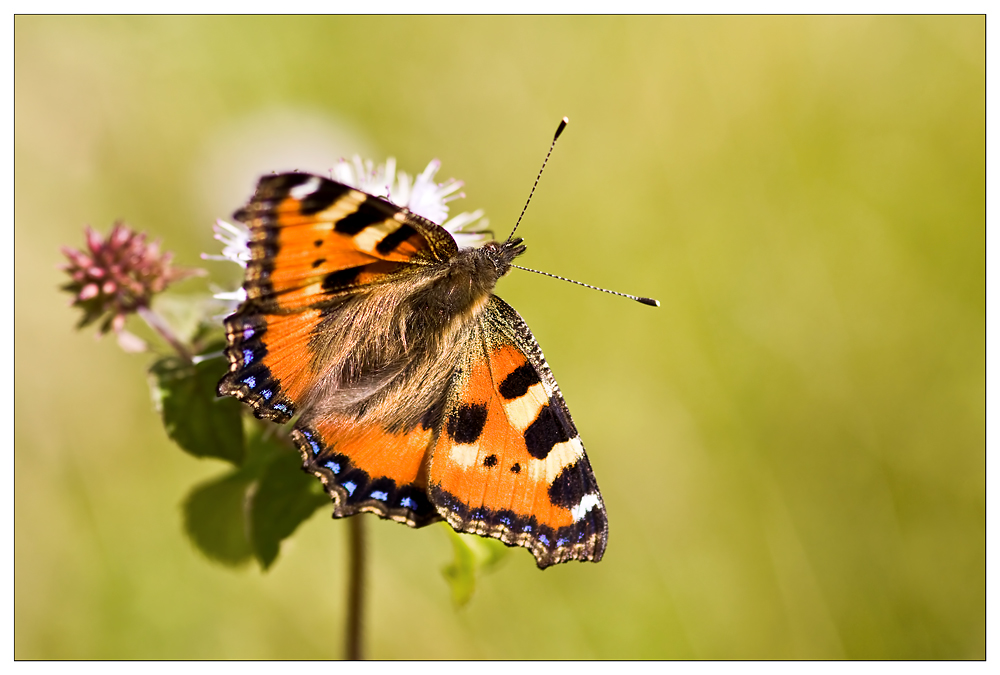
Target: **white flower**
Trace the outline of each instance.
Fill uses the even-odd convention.
[[[251,258],[249,247],[250,230],[240,223],[229,223],[218,218],[213,228],[215,233],[214,238],[224,244],[222,255],[201,254],[201,259],[223,261],[227,260],[246,268]],[[234,291],[214,293],[213,297],[224,302],[226,311],[225,316],[235,311],[237,307],[247,299],[246,290],[242,286]]]
[[[237,306],[247,299],[245,288],[241,287],[234,291],[214,293],[213,297],[215,298]]]
[[[215,233],[214,238],[224,244],[222,255],[201,254],[201,259],[212,260],[229,260],[245,268],[251,258],[249,246],[250,231],[241,223],[231,224],[218,218],[213,228]]]
[[[491,238],[486,232],[488,225],[481,209],[471,213],[463,212],[447,220],[449,208],[448,202],[465,196],[460,190],[463,183],[453,178],[439,184],[432,181],[440,166],[440,162],[435,159],[414,179],[404,172],[397,172],[395,159],[390,156],[385,163],[377,166],[370,160],[363,160],[357,155],[350,160],[341,159],[333,169],[332,175],[335,180],[373,195],[386,198],[395,205],[409,210],[443,227],[451,233],[460,247],[480,246]]]

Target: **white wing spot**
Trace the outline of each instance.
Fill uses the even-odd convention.
[[[531,459],[528,463],[527,469],[530,476],[533,480],[551,484],[563,469],[576,463],[584,454],[583,447],[577,436],[565,442],[556,444],[544,459]]]
[[[315,192],[320,187],[320,179],[317,177],[312,177],[306,182],[300,185],[294,187],[289,191],[289,195],[295,199],[301,200]]]
[[[572,508],[571,512],[574,522],[578,522],[591,510],[596,507],[600,508],[601,504],[599,497],[596,493],[588,493],[582,497],[578,505]]]
[[[456,444],[451,447],[450,458],[455,462],[465,468],[468,468],[476,464],[478,458],[479,446],[477,442],[470,444]]]
[[[518,431],[523,432],[537,418],[539,410],[548,402],[549,398],[541,382],[531,386],[524,395],[503,404],[507,418]]]
[[[319,215],[317,219],[317,223],[322,223],[321,227],[319,224],[313,229],[322,230],[335,230],[335,224],[344,218],[356,212],[367,197],[365,193],[355,190],[351,190],[341,197]]]
[[[387,219],[367,227],[352,238],[359,250],[372,253],[376,251],[376,246],[388,235],[399,229],[403,224],[393,219]]]

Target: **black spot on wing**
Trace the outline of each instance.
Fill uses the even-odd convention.
[[[587,461],[583,459],[574,464],[563,468],[549,487],[548,494],[554,505],[569,509],[577,506],[585,495],[598,492],[598,489]]]
[[[325,263],[327,259],[323,258],[320,258],[312,262],[312,268],[315,269],[319,267]]]
[[[248,222],[254,218],[260,217],[267,218],[273,215],[271,211],[275,205],[275,201],[287,197],[290,190],[309,181],[314,177],[309,174],[297,173],[289,173],[285,174],[264,176],[259,181],[253,199],[245,206],[235,212],[234,217],[241,222]]]
[[[343,289],[351,285],[362,271],[363,267],[357,267],[340,270],[326,274],[323,278],[322,285],[324,291],[331,292]]]
[[[376,246],[376,250],[381,254],[385,255],[393,251],[398,246],[416,232],[413,228],[403,223],[398,229],[384,237]]]
[[[378,203],[374,198],[368,198],[361,203],[357,211],[348,215],[336,222],[335,229],[339,232],[352,236],[358,234],[366,228],[372,225],[380,222],[386,219],[386,213],[384,208],[379,208]]]
[[[469,444],[475,442],[481,435],[487,419],[487,409],[485,405],[479,404],[461,406],[449,416],[447,424],[447,433],[457,444]]]
[[[487,468],[491,468],[497,465],[498,459],[495,454],[490,454],[485,458],[483,463]]]
[[[311,215],[325,210],[341,197],[348,192],[351,188],[328,180],[321,180],[320,186],[316,190],[301,200],[300,210],[303,215]],[[306,175],[306,179],[311,178]]]
[[[566,428],[550,404],[546,404],[540,410],[535,420],[525,429],[524,434],[525,441],[529,454],[536,459],[544,459],[556,444],[568,441],[570,437]]]
[[[521,468],[519,463],[515,463],[515,464],[511,466],[510,471],[515,474],[517,474],[520,472]]]
[[[536,370],[531,364],[526,362],[508,375],[501,383],[498,389],[499,392],[505,399],[510,400],[518,398],[526,394],[529,388],[541,381]]]

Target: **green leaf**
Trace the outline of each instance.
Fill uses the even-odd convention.
[[[453,545],[455,556],[453,561],[442,568],[442,573],[451,590],[453,603],[457,608],[467,604],[473,595],[479,574],[491,571],[509,553],[509,548],[502,542],[496,539],[460,534],[454,531],[450,526],[446,526]]]
[[[291,453],[294,449],[291,440],[286,437],[279,436],[280,427],[271,422],[258,420],[245,415],[243,424],[246,452],[242,468],[256,478],[260,477],[264,472],[268,464],[281,455]]]
[[[235,566],[254,556],[265,570],[276,560],[282,541],[319,507],[330,503],[319,481],[302,471],[299,455],[288,440],[280,438],[273,433],[278,428],[248,419],[246,425],[248,440],[246,458],[243,467],[193,489],[184,506],[185,527],[193,542],[210,558]]]
[[[229,565],[239,565],[249,560],[252,554],[252,548],[248,535],[245,515],[248,491],[253,480],[241,471],[233,471],[220,478],[200,484],[189,495],[183,506],[185,530],[195,545],[210,558]]]
[[[298,451],[282,446],[279,452],[264,466],[251,500],[248,515],[249,532],[254,554],[265,571],[275,560],[279,552],[281,541],[289,536],[319,508],[330,504],[330,500],[323,490],[319,480],[302,470],[302,462]]]
[[[162,417],[168,436],[184,450],[197,457],[215,457],[240,465],[244,458],[244,438],[240,402],[232,398],[217,398],[216,384],[225,371],[225,361],[220,358],[210,359],[193,366],[176,357],[167,357],[156,361],[150,369],[150,384],[155,404]]]
[[[475,589],[476,564],[475,555],[468,544],[467,539],[447,526],[454,551],[454,560],[442,568],[442,573],[451,590],[453,603],[457,607],[461,607],[468,603]]]
[[[481,567],[484,572],[492,571],[495,568],[506,558],[511,551],[511,548],[498,539],[490,538],[477,537],[478,542],[482,549],[482,562]]]

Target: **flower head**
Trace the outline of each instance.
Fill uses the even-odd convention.
[[[113,329],[118,335],[123,333],[126,316],[148,306],[153,296],[163,291],[172,282],[200,273],[200,270],[177,269],[171,266],[172,253],[160,253],[159,242],[146,243],[146,234],[135,232],[122,222],[117,222],[105,239],[88,226],[85,231],[87,243],[86,250],[77,250],[67,247],[61,249],[70,262],[60,267],[73,279],[61,288],[74,294],[72,305],[80,307],[85,312],[77,327],[83,327],[105,317],[98,332],[102,335]]]

